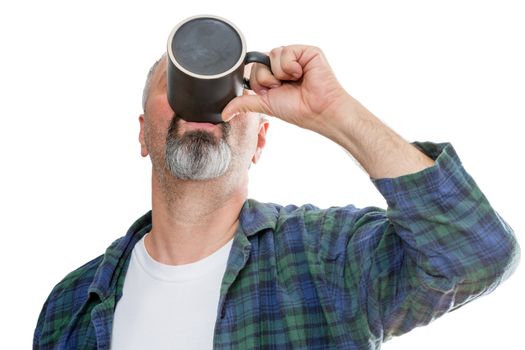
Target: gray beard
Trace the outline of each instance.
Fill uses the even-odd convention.
[[[183,136],[178,136],[178,117],[174,116],[171,121],[167,136],[165,158],[167,168],[172,175],[180,179],[189,180],[207,180],[216,178],[225,174],[229,167],[232,156],[232,152],[230,147],[226,141],[230,130],[230,123],[222,123],[222,136],[219,140],[210,132],[203,130],[194,130],[186,132]]]

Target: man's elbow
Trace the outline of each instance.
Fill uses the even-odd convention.
[[[505,234],[502,235],[502,239],[500,251],[495,256],[496,260],[494,272],[494,276],[497,280],[497,282],[501,282],[507,279],[516,269],[519,263],[521,256],[521,249],[512,228],[503,221],[504,225]]]
[[[477,271],[469,271],[463,280],[468,283],[477,283],[484,284],[486,292],[490,292],[502,282],[510,277],[516,269],[519,263],[521,255],[521,250],[513,230],[496,212],[496,215],[499,220],[499,224],[496,229],[488,232],[489,237],[487,238],[492,244],[486,244],[486,248],[478,253],[478,259],[483,262],[483,268]]]

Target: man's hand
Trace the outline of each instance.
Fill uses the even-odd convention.
[[[265,65],[255,64],[250,76],[250,85],[257,95],[247,94],[233,99],[225,108],[222,114],[225,121],[231,120],[237,113],[250,112],[258,112],[276,117],[293,124],[316,132],[339,144],[352,154],[372,178],[396,177],[420,171],[433,165],[434,161],[405,140],[383,123],[344,90],[337,80],[321,50],[315,47],[295,45],[273,49],[270,54],[272,73]]]
[[[256,95],[244,95],[236,98],[229,103],[222,112],[223,120],[228,121],[239,112],[258,112],[275,117],[304,128],[316,131],[317,127],[324,123],[324,119],[329,117],[348,95],[338,82],[323,53],[320,49],[312,46],[293,45],[276,48],[270,52],[271,72],[265,65],[255,64],[251,70],[250,85]]]

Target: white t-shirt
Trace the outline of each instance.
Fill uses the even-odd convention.
[[[194,263],[172,266],[155,261],[148,253],[144,244],[144,236],[133,249],[123,288],[123,294],[116,307],[113,324],[111,350],[153,349],[157,350],[168,349],[213,349],[213,337],[221,285],[233,239],[211,255]]]

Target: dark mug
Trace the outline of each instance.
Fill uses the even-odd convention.
[[[241,95],[244,88],[249,88],[249,81],[243,78],[245,65],[254,62],[262,63],[270,67],[270,59],[266,54],[259,52],[246,52],[246,43],[242,34],[234,24],[224,18],[208,15],[191,17],[179,23],[172,31],[168,40],[167,50],[168,56],[167,79],[167,93],[169,104],[176,114],[186,121],[216,123],[222,122],[221,113],[225,106],[234,98]]]

